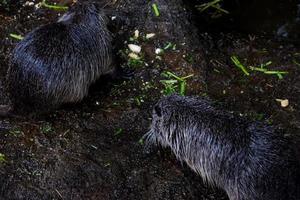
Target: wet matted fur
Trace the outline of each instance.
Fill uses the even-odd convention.
[[[293,151],[290,147],[292,143],[281,134],[277,133],[271,126],[258,122],[254,122],[244,118],[216,109],[209,99],[197,97],[184,97],[176,95],[164,97],[154,106],[152,123],[150,131],[145,136],[147,144],[158,144],[166,147],[170,147],[178,159],[186,162],[188,166],[201,176],[206,181],[225,190],[231,200],[293,200],[300,199],[299,174],[299,164]]]

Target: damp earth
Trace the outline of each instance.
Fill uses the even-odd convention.
[[[149,129],[152,106],[168,89],[179,90],[178,79],[174,85],[166,85],[166,80],[174,81],[172,76],[166,77],[167,72],[182,78],[188,76],[184,92],[188,95],[208,96],[223,108],[254,120],[264,121],[281,129],[288,138],[299,134],[300,73],[299,18],[298,1],[294,0],[272,2],[268,0],[260,1],[256,0],[244,2],[224,0],[219,5],[225,12],[211,7],[201,12],[201,5],[210,1],[197,0],[186,2],[182,0],[117,0],[108,3],[110,17],[115,22],[112,31],[117,65],[133,68],[135,76],[129,80],[113,80],[109,77],[103,77],[91,87],[89,94],[82,102],[64,106],[46,115],[32,117],[0,118],[0,199],[109,199],[132,200],[136,199],[209,200],[227,200],[225,193],[206,184],[184,164],[177,161],[173,154],[167,149],[157,149],[150,151],[144,148],[142,137]],[[5,87],[5,77],[11,51],[18,41],[11,34],[23,36],[34,28],[57,19],[63,12],[37,6],[40,1],[22,1],[7,0],[0,3],[0,104],[4,105],[9,103]],[[131,55],[127,44],[134,44],[142,48],[138,55]],[[158,13],[154,13],[153,4],[159,9]],[[242,70],[241,64],[248,73]]]

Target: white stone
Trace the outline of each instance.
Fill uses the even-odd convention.
[[[141,51],[141,47],[137,45],[133,44],[128,44],[129,49],[133,52],[136,53],[140,53]]]

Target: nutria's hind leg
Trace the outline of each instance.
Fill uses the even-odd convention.
[[[122,79],[129,80],[133,78],[134,78],[134,70],[129,68],[130,67],[121,68],[123,67],[118,67],[116,70],[116,75],[118,79]]]
[[[128,67],[121,67],[119,63],[117,58],[114,55],[113,60],[111,65],[114,67],[110,67],[114,69],[114,70],[109,73],[112,77],[113,79],[118,80],[129,80],[133,78],[134,78],[134,70]]]

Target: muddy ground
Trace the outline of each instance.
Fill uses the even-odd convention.
[[[290,9],[291,18],[275,19],[268,15],[263,21],[259,30],[253,29],[253,23],[259,23],[258,17],[239,18],[239,12],[233,12],[237,7],[225,2],[223,6],[233,14],[211,18],[216,10],[211,10],[206,13],[199,13],[194,6],[205,1],[191,1],[184,3],[179,0],[170,1],[166,0],[154,1],[144,0],[118,0],[109,5],[118,12],[110,14],[118,17],[113,30],[118,65],[134,68],[135,74],[133,79],[126,81],[121,80],[113,81],[108,77],[104,77],[92,87],[89,96],[76,105],[66,105],[50,114],[42,116],[15,118],[1,118],[0,123],[0,199],[123,199],[168,199],[173,200],[228,199],[223,192],[206,184],[187,167],[176,160],[169,150],[158,149],[150,152],[145,150],[141,138],[147,131],[149,126],[152,106],[162,94],[164,87],[160,80],[167,79],[160,74],[166,70],[180,76],[194,75],[187,82],[186,95],[207,95],[223,108],[255,120],[261,120],[283,129],[287,136],[292,137],[299,133],[300,75],[300,48],[297,40],[296,5],[292,0],[285,9]],[[10,103],[4,88],[5,84],[4,77],[7,69],[10,52],[18,41],[8,35],[12,33],[24,35],[35,27],[55,20],[62,13],[44,8],[36,8],[37,0],[32,4],[25,1],[8,1],[0,8],[0,52],[1,104]],[[277,76],[249,70],[251,76],[247,76],[231,62],[231,56],[235,56],[246,66],[257,66],[272,61],[268,69],[288,72],[280,80]],[[128,42],[142,46],[141,62],[136,63],[128,59]],[[155,16],[151,7],[155,1],[160,11],[160,16]],[[169,47],[159,56],[155,54],[155,49],[167,47],[169,43]],[[287,99],[290,104],[286,107],[282,107],[278,99]],[[156,33],[152,39],[143,39],[147,33]],[[284,25],[294,28],[286,29],[278,34],[278,29]],[[133,38],[135,30],[139,30],[139,38]],[[241,26],[241,19],[250,24]],[[248,7],[239,4],[238,10]]]

